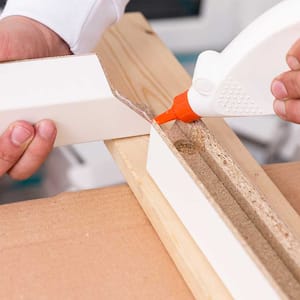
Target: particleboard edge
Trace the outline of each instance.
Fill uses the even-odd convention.
[[[183,144],[188,154],[183,155],[175,148],[173,143],[163,131],[159,127],[154,125],[151,132],[148,159],[148,171],[188,231],[205,255],[235,299],[252,299],[260,297],[264,299],[277,299],[279,295],[283,298],[297,299],[300,294],[299,284],[291,272],[248,216],[238,204],[236,200],[197,152],[188,144],[185,136],[177,131],[176,136]],[[159,163],[156,157],[160,157]]]
[[[187,169],[184,161],[178,157],[172,149],[172,145],[166,142],[166,136],[159,132],[158,128],[152,127],[149,146],[147,165],[147,169],[150,175],[166,198],[168,202],[200,249],[201,249],[228,289],[231,293],[234,299],[256,299],[261,296],[264,299],[276,299],[278,295],[269,280],[267,280],[261,266],[258,266],[247,252],[243,244],[233,232],[229,223],[222,211],[215,206],[212,194],[208,191],[204,185],[198,186],[199,184]],[[157,157],[160,157],[160,162],[157,161]]]
[[[291,208],[290,204],[277,189],[277,197],[281,197],[283,201],[292,214],[291,219],[294,215],[293,223],[294,227],[288,226],[280,213],[272,208],[271,202],[266,200],[276,196],[274,195],[265,195],[260,190],[243,171],[232,157],[230,152],[226,151],[203,122],[196,122],[192,124],[185,124],[178,122],[174,127],[176,132],[181,132],[182,137],[191,143],[198,151],[201,157],[215,174],[226,188],[242,209],[259,230],[289,268],[299,282],[300,275],[300,241],[297,228],[300,219],[296,212]],[[195,175],[200,171],[195,167],[192,161],[189,165]],[[267,177],[262,168],[259,177]],[[189,156],[183,155],[188,162]],[[172,141],[176,143],[177,136],[173,134],[176,140]]]

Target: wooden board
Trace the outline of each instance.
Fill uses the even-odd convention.
[[[0,299],[179,299],[193,299],[192,295],[173,263],[150,223],[127,185],[103,189],[63,194],[50,199],[35,200],[0,206]]]
[[[241,212],[249,221],[249,228],[253,228],[267,247],[271,257],[277,256],[279,265],[284,269],[280,277],[280,269],[275,270],[270,260],[264,265],[270,276],[277,272],[274,280],[284,294],[295,298],[299,296],[299,250],[298,246],[300,229],[299,222],[299,216],[282,195],[277,188],[245,149],[231,130],[221,120],[208,119],[199,125],[210,141],[217,141],[217,150],[222,152],[219,157],[215,151],[210,155],[208,150],[204,158],[209,167],[225,187],[227,191],[235,200]],[[97,51],[100,57],[114,88],[118,89],[120,93],[131,99],[140,107],[146,107],[152,114],[160,112],[170,105],[171,99],[190,85],[190,78],[167,49],[163,45],[149,26],[142,17],[135,15],[124,17],[121,23],[110,30],[105,36]],[[207,295],[213,295],[217,290],[208,283],[206,271],[202,273],[191,265],[191,261],[185,257],[192,243],[178,245],[177,241],[186,232],[174,229],[175,225],[180,223],[174,214],[165,219],[161,218],[162,210],[161,203],[164,203],[163,213],[170,209],[148,177],[144,166],[147,147],[147,141],[141,138],[129,139],[107,142],[108,146],[121,168],[130,185],[167,248],[195,295],[204,294],[200,287],[204,287]],[[251,186],[259,200],[257,203],[247,201],[247,191],[237,185],[239,177],[232,181],[232,169],[217,168],[224,155],[231,158],[238,174],[242,174],[242,180]],[[205,261],[199,248],[192,261]],[[226,294],[226,290],[216,275],[210,274],[219,284],[219,290]],[[264,247],[257,258],[259,263],[263,263]],[[189,127],[185,127],[183,133],[189,138]],[[255,254],[254,244],[246,242]],[[153,204],[152,194],[158,200]],[[253,235],[251,241],[256,241]],[[211,143],[212,150],[215,144]]]

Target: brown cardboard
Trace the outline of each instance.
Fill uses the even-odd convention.
[[[75,193],[66,193],[50,199],[35,200],[0,206],[0,299],[193,299],[190,292],[132,193],[127,185]]]

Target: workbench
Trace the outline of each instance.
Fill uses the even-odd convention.
[[[0,299],[33,299],[37,298],[50,299],[95,299],[231,299],[232,296],[203,253],[197,246],[146,171],[146,159],[149,136],[140,136],[116,140],[106,141],[107,146],[126,178],[128,185],[117,186],[96,190],[66,193],[48,199],[34,200],[0,206],[0,252],[1,276]],[[132,14],[124,17],[122,21],[107,32],[96,50],[104,66],[112,85],[117,88],[125,96],[138,99],[143,98],[147,104],[155,101],[155,113],[168,107],[173,96],[189,86],[190,78],[140,15]],[[298,222],[300,210],[298,179],[300,163],[283,164],[264,166],[267,175],[254,161],[233,133],[222,120],[204,120],[205,125],[239,165],[240,169],[251,178],[264,194],[272,195],[271,204],[275,203],[274,209],[283,211],[283,218],[292,228],[293,221]],[[248,227],[259,232],[257,244],[262,240],[267,245],[265,250],[268,255],[274,251],[276,258],[272,264],[284,268],[284,278],[277,278],[276,272],[274,281],[280,285],[279,295],[287,295],[292,299],[299,295],[298,268],[286,267],[282,262],[289,253],[283,251],[282,257],[277,257],[277,248],[260,232],[261,228],[246,213]],[[292,288],[282,286],[286,279]],[[151,48],[151,56],[143,56]],[[275,199],[287,199],[282,203]],[[256,233],[249,240],[257,238]],[[153,74],[156,69],[162,71]]]

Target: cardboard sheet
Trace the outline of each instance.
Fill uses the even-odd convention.
[[[51,199],[35,200],[0,206],[0,299],[193,299],[190,292],[135,198],[127,186],[123,185],[104,189],[64,194]]]

